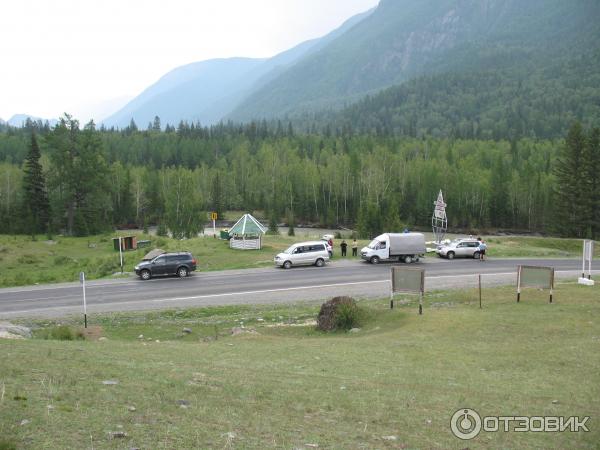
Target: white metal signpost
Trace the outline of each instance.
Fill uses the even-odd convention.
[[[84,320],[84,327],[87,328],[87,309],[86,300],[85,279],[85,274],[82,270],[82,272],[80,272],[80,283],[82,284],[83,292],[83,300]]]
[[[123,248],[122,237],[119,236],[119,251],[120,261],[121,273],[123,273],[123,257],[122,250]]]
[[[447,205],[444,201],[442,192],[440,189],[437,200],[434,202],[435,208],[432,217],[432,227],[436,243],[440,243],[444,239],[447,228],[447,224],[446,207]]]
[[[213,233],[216,238],[216,221],[218,217],[218,213],[216,212],[211,212],[211,219],[213,223]]]
[[[578,281],[579,284],[588,285],[592,286],[596,283],[591,278],[591,273],[592,271],[591,266],[593,257],[594,249],[594,240],[584,240],[583,245],[582,271],[582,274]],[[587,279],[586,276],[586,265],[587,267]]]

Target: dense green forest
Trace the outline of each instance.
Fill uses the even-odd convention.
[[[207,128],[182,123],[177,129],[170,126],[161,132],[159,119],[145,131],[138,130],[135,124],[121,131],[96,130],[92,122],[81,128],[77,121],[67,116],[54,129],[33,123],[22,129],[6,128],[0,132],[0,229],[4,232],[28,232],[31,214],[25,209],[24,168],[31,167],[32,134],[42,151],[40,161],[50,209],[49,231],[82,234],[93,233],[119,225],[134,223],[141,227],[155,223],[179,236],[193,235],[201,227],[209,210],[264,210],[268,216],[284,221],[358,227],[362,235],[405,227],[428,227],[437,192],[442,188],[447,202],[450,228],[463,230],[506,229],[583,235],[591,233],[590,228],[575,231],[556,227],[556,165],[566,148],[563,140],[536,140],[525,138],[509,141],[419,138],[334,132],[329,134],[301,134],[294,131],[291,124],[270,128],[265,122],[243,126],[223,125]]]
[[[347,107],[339,112],[329,111],[302,115],[293,119],[296,125],[303,128],[310,127],[323,131],[328,127],[350,129],[357,133],[392,134],[414,136],[450,137],[473,139],[493,139],[529,137],[535,139],[556,139],[565,136],[573,121],[580,121],[589,126],[600,122],[600,52],[595,51],[588,54],[560,60],[544,65],[526,64],[486,71],[458,72],[418,78],[375,94]]]

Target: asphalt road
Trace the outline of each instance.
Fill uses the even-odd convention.
[[[165,278],[142,281],[135,277],[124,279],[92,281],[86,283],[86,292],[88,315],[98,312],[142,310],[165,308],[236,304],[280,303],[310,300],[319,300],[338,295],[349,295],[357,297],[382,297],[389,295],[390,263],[376,265],[355,261],[335,259],[324,268],[300,267],[287,270],[271,268],[214,272],[197,272],[185,279]],[[478,274],[482,274],[483,286],[514,283],[516,279],[516,269],[519,264],[555,267],[557,278],[578,278],[582,263],[578,260],[558,259],[492,259],[482,262],[475,260],[459,260],[449,261],[429,256],[411,267],[424,267],[426,271],[426,290],[477,286]],[[78,282],[61,284],[0,289],[0,318],[7,319],[13,317],[58,317],[82,312],[82,287]]]

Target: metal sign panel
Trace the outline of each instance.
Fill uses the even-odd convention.
[[[424,276],[425,270],[421,268],[407,268],[399,266],[394,266],[391,268],[392,288],[392,292],[417,293],[424,293]]]
[[[590,261],[593,259],[594,245],[594,241],[590,240],[586,240],[588,241],[584,241],[584,258],[586,262]]]
[[[520,270],[519,281],[520,287],[527,287],[543,289],[553,289],[554,273],[554,269],[550,267],[524,266],[520,266]]]

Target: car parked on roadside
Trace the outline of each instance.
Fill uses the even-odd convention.
[[[276,266],[288,269],[294,266],[309,265],[314,265],[321,268],[330,258],[326,242],[320,241],[308,241],[294,244],[284,251],[275,256],[274,261]]]
[[[479,259],[480,255],[479,247],[480,243],[477,239],[468,238],[464,239],[457,239],[446,244],[439,245],[436,249],[438,256],[446,258],[450,260],[459,257]]]
[[[176,253],[163,253],[150,260],[146,260],[141,262],[135,266],[135,273],[143,280],[147,280],[153,277],[160,276],[167,276],[176,275],[182,278],[188,276],[191,272],[196,270],[197,261],[190,252],[178,252]]]

